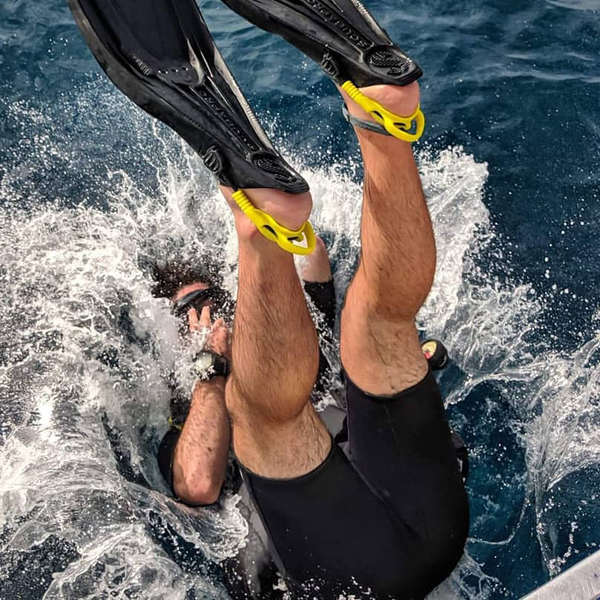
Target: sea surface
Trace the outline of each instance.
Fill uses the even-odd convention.
[[[63,0],[0,1],[0,599],[136,598],[151,599],[227,598],[218,566],[244,545],[248,530],[235,494],[228,495],[220,509],[187,510],[172,500],[155,464],[156,447],[167,426],[169,390],[162,375],[190,358],[177,345],[177,326],[165,302],[151,298],[148,265],[160,257],[187,258],[215,252],[228,264],[227,286],[235,292],[235,242],[229,217],[204,166],[170,130],[152,121],[113,87],[88,51]],[[463,435],[471,452],[471,532],[463,561],[434,597],[474,599],[518,598],[595,551],[600,540],[600,109],[600,0],[467,0],[457,3],[438,0],[368,0],[367,5],[395,40],[423,66],[422,103],[429,125],[416,150],[437,236],[439,263],[435,286],[418,320],[424,334],[444,339],[453,361],[440,377],[452,424]],[[200,5],[222,53],[277,146],[310,183],[315,201],[313,221],[330,247],[339,295],[351,276],[357,251],[361,176],[355,139],[341,115],[338,93],[317,67],[284,42],[245,23],[216,0]]]

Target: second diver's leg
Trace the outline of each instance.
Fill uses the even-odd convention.
[[[314,393],[321,394],[327,392],[331,387],[333,373],[331,365],[327,357],[327,352],[333,347],[333,335],[336,316],[336,298],[330,262],[326,247],[322,239],[317,236],[317,242],[314,252],[307,256],[301,271],[301,276],[305,291],[316,310],[315,321],[319,339],[319,365],[317,382],[315,386]]]
[[[228,190],[223,190],[234,213],[239,243],[239,287],[232,339],[232,374],[227,385],[226,400],[232,423],[233,444],[236,455],[245,468],[261,476],[272,478],[290,478],[304,475],[322,463],[330,451],[330,437],[309,401],[317,374],[319,355],[317,336],[304,296],[292,255],[281,250],[277,245],[263,237],[232,201]],[[272,190],[252,190],[251,198],[257,207],[268,211],[277,220],[292,228],[304,222],[310,210],[310,196],[291,196]]]

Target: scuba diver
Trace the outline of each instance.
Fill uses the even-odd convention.
[[[230,430],[225,418],[226,408],[223,394],[211,394],[206,372],[205,351],[212,351],[221,356],[230,357],[229,324],[236,302],[221,286],[224,268],[212,257],[203,257],[198,264],[167,262],[152,265],[153,295],[170,300],[173,314],[179,318],[182,343],[189,344],[191,332],[197,331],[206,336],[202,351],[192,359],[198,378],[191,398],[186,389],[181,389],[172,377],[171,383],[170,429],[163,438],[158,453],[159,469],[177,497],[186,504],[203,506],[217,502],[224,490],[225,470],[228,465],[226,493],[239,492],[242,496],[241,506],[250,528],[249,540],[236,557],[223,563],[223,582],[231,597],[276,600],[286,598],[278,586],[278,573],[268,549],[268,535],[253,508],[247,491],[241,484],[235,460],[227,465],[230,438]],[[327,394],[329,401],[324,408],[320,405],[318,414],[337,444],[344,448],[348,441],[345,395],[324,352],[331,347],[337,311],[336,297],[331,267],[325,245],[317,236],[315,251],[309,255],[301,270],[301,282],[310,305],[319,339],[319,370],[311,401],[319,404]],[[432,371],[444,369],[448,363],[448,352],[439,340],[428,339],[420,345]],[[469,464],[467,450],[460,436],[451,429],[452,440],[463,482],[467,481]],[[196,476],[193,498],[185,499],[185,473]],[[176,448],[184,460],[189,459],[190,463],[181,469],[179,479],[173,475]],[[187,420],[193,449],[186,449],[186,440],[181,438],[181,432]],[[191,401],[195,407],[190,414]]]
[[[334,599],[345,593],[361,597],[407,599],[423,598],[450,574],[462,555],[468,532],[468,502],[452,436],[438,387],[419,338],[414,319],[432,287],[436,258],[433,231],[411,145],[423,133],[424,119],[419,102],[420,67],[396,46],[358,0],[224,0],[228,6],[254,24],[283,37],[315,61],[336,84],[345,104],[344,113],[357,135],[364,165],[360,263],[346,293],[340,319],[340,347],[346,423],[343,435],[333,437],[310,400],[319,374],[319,341],[293,257],[324,251],[308,219],[313,205],[307,182],[275,151],[219,53],[194,0],[68,0],[88,45],[112,81],[141,108],[172,127],[200,156],[215,175],[234,219],[238,243],[238,289],[231,341],[224,320],[212,320],[210,302],[218,303],[219,290],[203,279],[180,281],[171,298],[191,330],[209,330],[206,346],[193,361],[199,377],[187,413],[173,415],[173,428],[164,442],[161,462],[177,498],[191,506],[212,503],[219,495],[231,446],[246,490],[268,538],[270,554],[293,597]],[[314,259],[308,268],[321,272],[322,263]]]

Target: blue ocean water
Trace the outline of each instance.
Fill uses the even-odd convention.
[[[0,599],[123,597],[155,598],[225,598],[217,565],[241,546],[247,532],[234,495],[227,499],[222,513],[185,511],[169,499],[152,459],[168,407],[168,391],[158,376],[178,357],[172,345],[177,331],[165,308],[151,298],[143,261],[162,255],[192,255],[199,250],[221,252],[233,268],[235,252],[229,224],[206,172],[174,135],[142,114],[116,91],[90,55],[62,0],[0,2],[0,542]],[[420,2],[373,0],[366,4],[389,33],[423,67],[422,102],[429,125],[417,152],[436,230],[440,260],[435,288],[419,319],[424,332],[446,340],[454,361],[440,377],[451,420],[471,448],[471,535],[464,561],[438,595],[443,598],[518,598],[596,550],[599,538],[600,390],[596,366],[600,357],[598,240],[600,132],[599,0]],[[317,67],[284,42],[252,27],[213,0],[200,4],[220,50],[275,142],[310,181],[316,201],[315,220],[331,247],[339,288],[348,280],[356,244],[360,173],[356,143],[341,114],[337,92]],[[124,433],[120,455],[126,456],[127,470],[116,462],[105,420]],[[176,548],[183,543],[195,550],[195,559]]]

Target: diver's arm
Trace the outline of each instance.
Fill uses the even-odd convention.
[[[230,438],[230,425],[225,403],[225,377],[216,377],[209,381],[198,381],[194,389],[189,413],[176,447],[173,462],[173,487],[178,498],[191,505],[207,505],[217,501],[225,478]]]
[[[218,376],[206,381],[198,381],[194,388],[189,413],[176,447],[173,459],[173,489],[178,498],[191,505],[207,505],[217,501],[225,478],[230,440],[231,436],[229,418],[225,402],[225,377]],[[202,311],[199,317],[193,308],[188,314],[190,329],[194,331],[211,330],[203,348],[229,358],[229,332],[223,320],[219,318],[215,323],[211,323],[210,309],[207,305]]]

